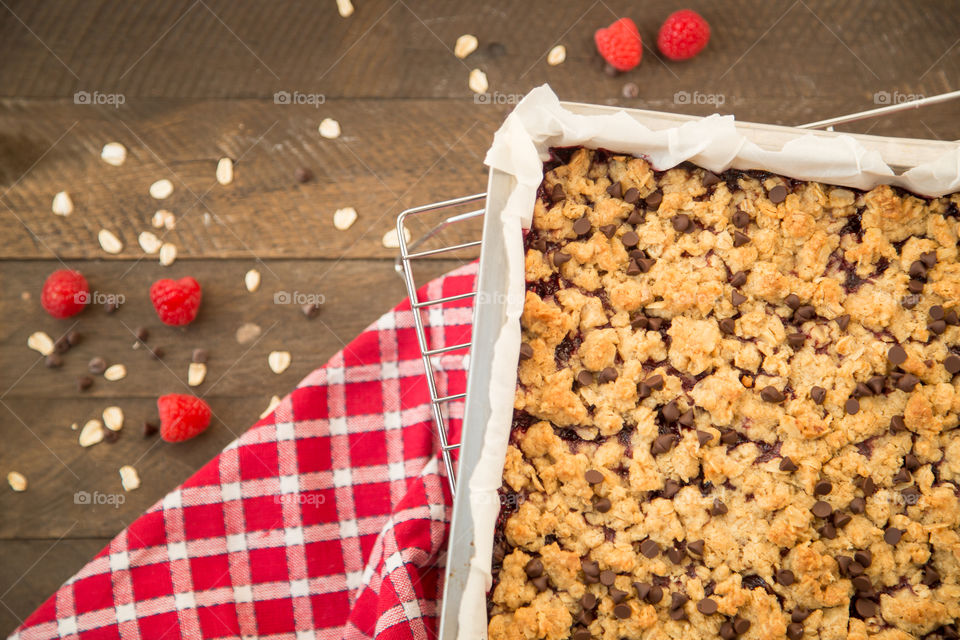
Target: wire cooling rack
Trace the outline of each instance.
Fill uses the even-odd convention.
[[[433,357],[449,352],[470,348],[470,342],[434,349],[430,349],[427,341],[422,313],[423,309],[430,306],[475,297],[477,291],[431,300],[420,300],[413,274],[412,261],[479,246],[482,241],[478,240],[433,249],[417,251],[417,249],[449,227],[486,215],[483,207],[464,213],[453,214],[444,219],[422,236],[412,241],[407,241],[405,221],[416,216],[455,209],[484,202],[487,194],[481,193],[430,204],[403,211],[396,219],[400,253],[395,262],[395,268],[404,281],[411,302],[417,339],[425,370],[431,403],[432,415],[440,442],[443,460],[451,492],[456,494],[456,481],[452,452],[460,447],[459,443],[451,443],[442,409],[444,404],[465,398],[466,393],[438,396]],[[960,98],[960,90],[872,109],[796,126],[801,129],[819,129],[921,107]]]

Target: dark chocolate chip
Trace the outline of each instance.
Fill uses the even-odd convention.
[[[67,352],[71,347],[66,337],[67,336],[62,336],[54,342],[54,352],[59,354],[63,354]]]
[[[924,569],[922,578],[921,583],[929,587],[935,584],[940,581],[940,576],[936,569],[928,565]]]
[[[714,615],[718,610],[718,606],[717,602],[710,598],[704,598],[697,603],[697,610],[704,615]]]
[[[67,342],[71,347],[76,346],[82,341],[82,334],[75,330],[72,330],[67,333],[66,338]]]
[[[552,190],[551,199],[555,202],[561,201],[565,198],[565,194],[562,185],[556,183]]]
[[[656,438],[652,446],[652,451],[654,455],[664,454],[670,451],[674,445],[674,439],[672,435],[668,434],[663,434]]]
[[[885,383],[885,378],[882,376],[874,376],[867,380],[866,386],[869,388],[873,395],[878,395],[882,394],[884,389]]]
[[[721,331],[727,334],[735,334],[735,320],[732,318],[724,318],[718,322]]]
[[[633,231],[629,231],[624,233],[621,239],[622,244],[627,247],[631,247],[636,246],[639,242],[639,237],[637,233]]]
[[[894,434],[900,433],[907,430],[903,416],[895,416],[891,419],[890,428],[891,432]]]
[[[802,302],[799,297],[795,294],[790,293],[785,299],[784,302],[791,310],[796,310],[801,306]]]
[[[944,366],[946,370],[949,374],[954,375],[960,372],[960,356],[954,355],[949,355],[944,361]]]
[[[929,316],[932,320],[940,320],[944,319],[944,310],[942,306],[938,305],[932,305],[928,312]]]
[[[852,519],[850,515],[841,511],[835,511],[833,514],[833,524],[837,529],[841,529],[848,525]]]
[[[639,200],[639,193],[636,188],[630,187],[623,195],[623,200],[629,204],[635,205]]]
[[[142,342],[146,342],[149,337],[149,330],[145,327],[139,327],[135,330],[135,334],[138,340]]]
[[[607,187],[606,190],[607,194],[614,198],[620,198],[622,195],[622,188],[620,182],[615,182]]]
[[[924,287],[924,281],[917,279],[911,279],[908,283],[908,291],[914,294],[918,294],[922,292]]]
[[[948,325],[955,326],[960,325],[960,315],[955,309],[951,309],[945,313],[944,319]]]
[[[723,640],[734,640],[737,635],[731,622],[727,621],[722,624],[720,628],[720,635]]]
[[[660,547],[656,542],[648,538],[641,543],[640,548],[641,553],[646,557],[651,559],[654,558],[660,554]]]
[[[611,570],[603,570],[599,575],[599,579],[601,584],[605,586],[610,586],[614,584],[616,577],[616,573]]]
[[[519,356],[519,360],[527,360],[531,358],[534,354],[533,349],[529,343],[522,343],[520,347]],[[196,351],[194,355],[196,358]]]
[[[63,359],[59,353],[54,352],[46,356],[44,364],[48,368],[58,368],[62,367],[63,363]]]
[[[860,408],[860,402],[855,398],[851,397],[846,400],[844,407],[847,414],[854,415],[859,412]]]
[[[787,195],[787,190],[785,186],[781,185],[777,185],[768,191],[768,196],[771,202],[778,204],[784,201]]]
[[[552,260],[555,267],[558,267],[565,263],[570,261],[571,255],[558,251],[553,254]]]
[[[897,365],[903,364],[907,360],[907,355],[905,349],[901,345],[897,344],[890,348],[887,355],[888,359],[892,364]]]
[[[819,518],[826,518],[831,515],[833,510],[830,504],[824,501],[818,501],[812,506],[811,510],[814,515]]]
[[[598,577],[600,572],[599,568],[599,564],[595,561],[585,559],[581,561],[581,566],[583,571],[585,575],[594,577]]]
[[[78,378],[76,383],[78,391],[84,391],[90,388],[93,384],[93,378],[85,375]]]
[[[634,582],[633,585],[637,592],[638,599],[644,600],[647,596],[651,590],[651,584],[643,582]]]
[[[868,550],[857,550],[854,555],[854,560],[864,567],[869,567],[872,563],[872,552]]]
[[[158,433],[159,429],[158,425],[154,422],[149,420],[144,422],[142,432],[144,438],[150,437]]]
[[[858,614],[865,618],[871,617],[875,615],[877,610],[877,605],[873,601],[863,598],[858,598],[855,602],[855,609]]]
[[[611,508],[611,501],[607,497],[602,497],[595,500],[594,505],[595,510],[601,513],[607,513]]]
[[[658,331],[661,329],[663,322],[663,318],[649,318],[648,321],[649,329],[653,331]]]
[[[837,534],[836,528],[832,523],[827,523],[818,529],[818,532],[822,538],[831,540],[836,538]]]
[[[619,619],[626,619],[630,617],[632,613],[632,610],[630,606],[626,604],[619,604],[614,607],[613,612],[615,616]]]
[[[833,487],[832,483],[828,481],[820,481],[815,485],[814,490],[814,495],[817,496],[824,495],[828,495],[832,491]]]
[[[305,317],[312,318],[319,314],[321,307],[317,301],[312,303],[306,303],[301,306],[301,311]],[[544,248],[545,251],[545,245]]]
[[[792,472],[797,471],[798,467],[794,461],[789,457],[784,456],[780,462],[779,469],[782,471],[788,472]]]
[[[789,570],[782,570],[777,573],[775,578],[777,583],[783,586],[789,586],[795,583],[795,576],[793,572]]]
[[[750,237],[742,232],[738,231],[734,231],[733,236],[733,247],[740,247],[750,242]]]
[[[859,398],[865,397],[873,395],[872,389],[863,382],[857,382],[853,394],[854,397]]]
[[[614,381],[618,378],[618,373],[616,369],[612,367],[605,367],[598,375],[598,382],[602,384]]]
[[[855,514],[863,514],[865,511],[865,499],[862,497],[857,497],[852,499],[848,507],[851,512]]]
[[[689,596],[683,593],[678,592],[672,592],[671,597],[670,609],[677,609],[684,606],[689,600]]]
[[[652,193],[645,198],[645,203],[647,207],[653,209],[657,209],[662,201],[663,195],[661,191],[657,190]]]
[[[742,294],[738,291],[734,290],[731,295],[731,303],[735,306],[739,306],[744,303],[748,298]]]
[[[760,396],[763,400],[770,403],[782,403],[785,399],[784,393],[772,386],[768,386],[761,390]]]
[[[538,558],[533,558],[527,562],[524,569],[526,574],[529,578],[535,578],[540,577],[543,573],[543,562]]]
[[[946,330],[946,322],[943,320],[935,320],[937,321],[930,322],[927,326],[928,330],[933,333],[937,335],[942,335]]]
[[[676,621],[681,621],[687,619],[687,615],[686,611],[682,608],[675,609],[670,609],[669,614],[670,618]]]
[[[866,497],[874,494],[877,490],[877,486],[872,477],[868,477],[864,478],[861,488]]]
[[[720,439],[721,443],[729,445],[733,445],[738,443],[739,439],[739,434],[734,430],[729,430],[722,433]]]
[[[654,390],[661,390],[664,386],[664,380],[662,376],[658,374],[655,374],[645,380],[645,384],[650,388]]]
[[[895,545],[902,539],[903,530],[894,527],[890,527],[885,530],[884,535],[884,540],[887,544],[891,545]]]
[[[599,228],[600,232],[608,239],[612,238],[615,234],[617,229],[616,225],[610,224],[608,225],[604,225]]]
[[[894,484],[902,484],[907,483],[911,481],[912,477],[909,471],[905,468],[901,468],[893,477]]]
[[[674,229],[679,232],[685,232],[689,229],[691,225],[691,221],[688,215],[684,214],[678,214],[672,218],[671,222]]]
[[[854,578],[851,582],[856,591],[862,593],[871,591],[873,587],[871,580],[867,576],[861,575]]]
[[[796,332],[787,335],[787,339],[788,343],[792,348],[796,349],[802,347],[805,341],[806,337],[804,333],[800,332]]]
[[[572,640],[591,640],[592,636],[591,632],[586,629],[577,629],[572,636]]]
[[[816,316],[816,312],[815,308],[811,305],[801,305],[795,312],[795,317],[802,321],[808,321],[814,319]]]
[[[635,260],[631,260],[628,264],[626,271],[627,276],[634,276],[638,275],[643,272]]]
[[[823,404],[826,395],[826,391],[823,387],[815,386],[811,388],[810,393],[811,397],[816,404],[819,405]]]
[[[746,228],[749,224],[751,219],[748,213],[744,211],[738,209],[732,217],[732,222],[734,226],[740,229]]]
[[[651,394],[651,390],[645,383],[641,382],[638,386],[638,398],[643,399],[648,398]]]
[[[678,422],[680,412],[676,402],[676,399],[663,407],[662,411],[662,415],[665,420],[670,423]]]
[[[921,492],[918,487],[914,486],[905,488],[901,491],[901,495],[907,505],[913,505],[917,504],[921,495]]]
[[[588,233],[592,227],[592,224],[587,216],[583,216],[575,221],[573,225],[574,234],[581,235]]]
[[[88,371],[93,374],[98,375],[103,374],[107,367],[107,363],[103,358],[99,357],[95,357],[89,361],[88,366]]]
[[[676,481],[672,479],[667,479],[664,485],[664,488],[662,492],[663,497],[668,499],[672,498],[680,491],[681,485]]]
[[[810,614],[810,612],[803,608],[796,608],[791,613],[791,621],[795,623],[803,622]]]
[[[920,260],[925,266],[929,268],[933,268],[937,263],[937,255],[935,251],[931,251],[920,254]]]
[[[693,410],[690,409],[685,412],[681,414],[678,420],[679,424],[686,427],[692,427],[695,423],[695,415]]]
[[[916,471],[922,465],[917,457],[917,456],[911,453],[907,453],[904,458],[904,465],[908,470],[912,471]]]
[[[835,319],[838,325],[841,330],[846,330],[849,325],[850,319],[850,314],[846,314],[839,316]]]
[[[713,436],[711,433],[701,430],[697,430],[696,434],[698,441],[699,445],[702,446],[706,444],[712,440]]]
[[[674,547],[667,548],[665,555],[675,564],[680,564],[683,558],[680,550]]]
[[[704,552],[705,546],[705,540],[697,540],[688,543],[687,546],[688,551],[693,552],[694,554],[702,556]]]
[[[908,273],[911,278],[919,279],[927,277],[928,268],[922,261],[918,260],[911,263],[909,268]]]
[[[580,600],[581,607],[585,610],[592,610],[598,603],[598,598],[593,594],[588,592],[583,595]]]
[[[897,388],[905,392],[911,392],[919,382],[919,378],[912,374],[906,373],[896,383]]]
[[[734,629],[738,635],[742,635],[748,631],[751,625],[750,621],[744,618],[737,617],[733,623]]]
[[[786,633],[789,640],[801,640],[804,634],[804,628],[803,624],[795,622],[791,622],[787,627]]]
[[[720,516],[726,514],[728,510],[727,506],[719,499],[715,497],[710,513],[713,516]]]
[[[735,287],[742,287],[747,281],[747,271],[738,271],[731,276],[731,285]]]
[[[585,626],[589,626],[595,618],[593,612],[587,610],[583,610],[577,615],[576,619],[579,623]]]
[[[598,470],[594,469],[589,469],[585,472],[584,477],[587,482],[592,485],[599,484],[603,481],[604,477],[602,473]]]
[[[630,213],[627,219],[627,223],[633,225],[638,225],[644,222],[645,218],[645,214],[639,210],[635,210]]]
[[[585,370],[581,370],[576,377],[577,382],[582,386],[588,386],[594,382],[594,377],[592,373]]]

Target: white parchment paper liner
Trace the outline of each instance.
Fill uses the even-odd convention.
[[[827,138],[804,135],[788,142],[780,151],[765,151],[736,131],[733,117],[715,115],[668,129],[652,131],[624,112],[602,115],[577,115],[563,108],[548,85],[532,90],[505,120],[485,158],[485,164],[513,176],[517,180],[500,215],[509,276],[506,319],[495,344],[488,400],[492,410],[479,463],[469,481],[475,550],[459,613],[459,640],[487,638],[486,592],[492,584],[491,567],[493,533],[500,505],[498,496],[511,426],[521,332],[519,323],[524,297],[524,260],[521,229],[530,226],[537,190],[543,178],[542,163],[549,158],[549,147],[581,145],[647,157],[656,170],[666,169],[688,160],[717,173],[729,169],[763,169],[797,179],[817,181],[867,190],[881,184],[892,184],[929,197],[960,191],[960,147],[927,164],[919,165],[897,177],[876,152],[865,149],[856,139],[843,135]]]

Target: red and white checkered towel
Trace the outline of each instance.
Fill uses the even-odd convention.
[[[56,638],[224,638],[423,639],[435,637],[451,496],[443,473],[409,301],[383,316],[321,368],[308,375],[276,409],[128,527],[25,621],[12,637],[26,640]],[[470,337],[472,305],[470,299],[429,308],[425,313],[430,348],[466,342]],[[476,273],[475,262],[425,285],[420,298],[436,299],[473,290]],[[465,356],[460,352],[440,358],[437,381],[441,395],[462,393],[466,384]],[[462,403],[449,404],[451,433],[458,440]]]

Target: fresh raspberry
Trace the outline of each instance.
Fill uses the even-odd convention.
[[[157,403],[161,424],[161,438],[168,442],[181,442],[192,438],[200,434],[208,427],[211,420],[211,410],[205,401],[194,396],[183,394],[170,394],[159,397]]]
[[[642,43],[640,35],[634,22],[629,18],[620,18],[608,27],[599,29],[595,33],[594,38],[599,53],[610,65],[619,71],[629,71],[638,65],[642,58]]]
[[[672,60],[684,60],[692,58],[705,48],[709,40],[710,30],[708,23],[697,13],[689,9],[684,9],[673,13],[669,16],[661,27],[658,36],[658,46],[661,52],[668,58]]]
[[[41,301],[42,306],[51,316],[62,319],[70,317],[82,311],[89,302],[90,298],[89,286],[84,276],[77,271],[62,269],[54,272],[47,278],[42,288]]]
[[[161,321],[165,324],[172,326],[178,326],[187,325],[195,319],[200,306],[202,295],[200,284],[193,277],[186,277],[177,281],[166,279],[156,281],[150,288],[150,298]]]

